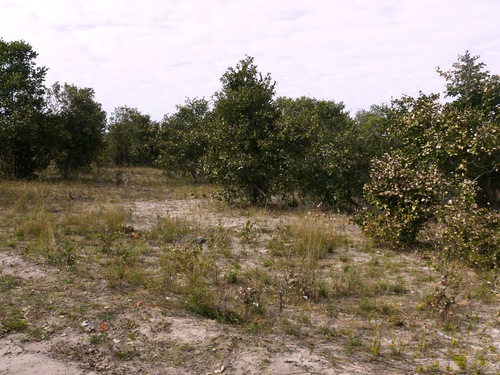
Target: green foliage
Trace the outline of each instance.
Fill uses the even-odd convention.
[[[440,220],[444,228],[441,236],[439,239],[439,244],[446,255],[453,257],[459,257],[475,267],[482,268],[500,268],[500,212],[479,207],[474,201],[475,184],[469,181],[465,181],[461,185],[460,191],[462,196],[444,206]]]
[[[152,121],[149,115],[145,115],[136,109],[123,106],[115,109],[110,118],[106,135],[107,155],[114,164],[121,166],[152,166],[158,155],[157,140],[158,130],[158,125]]]
[[[184,105],[179,105],[175,114],[165,117],[162,122],[159,138],[159,142],[160,154],[157,163],[159,165],[169,173],[173,173],[191,177],[195,182],[203,170],[203,164],[208,142],[206,126],[209,120],[211,114],[208,101],[204,99],[187,99]]]
[[[353,131],[356,137],[355,144],[356,147],[353,151],[354,163],[352,167],[356,183],[354,194],[361,197],[363,185],[369,181],[369,177],[371,162],[374,158],[379,158],[385,153],[389,151],[395,144],[395,140],[391,138],[389,130],[393,113],[390,107],[385,104],[380,105],[373,105],[367,110],[361,110],[356,113],[354,119],[354,127]]]
[[[224,189],[224,197],[230,200],[239,199],[256,204],[268,201],[272,195],[273,185],[278,174],[277,158],[276,131],[276,121],[279,115],[273,98],[275,85],[269,74],[265,76],[258,72],[257,67],[253,62],[253,57],[247,57],[240,61],[235,68],[230,67],[221,78],[222,89],[215,94],[215,102],[214,115],[209,131],[207,155],[205,169],[212,180],[222,185]]]
[[[222,302],[224,301],[218,301],[209,290],[201,286],[198,286],[187,292],[186,307],[187,311],[203,317],[227,323],[236,324],[242,323],[244,320],[239,314],[231,309]]]
[[[22,332],[27,330],[29,326],[25,319],[23,317],[22,313],[19,309],[15,308],[0,308],[0,335],[2,335],[13,332]]]
[[[466,53],[453,65],[455,69],[445,73],[439,71],[448,81],[446,95],[456,100],[441,105],[438,95],[421,95],[417,98],[404,97],[393,102],[391,118],[388,135],[392,145],[391,152],[372,161],[371,181],[365,186],[365,196],[370,207],[360,215],[360,223],[368,234],[379,242],[394,246],[407,245],[414,243],[422,229],[429,223],[439,221],[443,234],[434,240],[437,246],[449,255],[458,256],[474,265],[482,267],[498,267],[500,250],[498,236],[500,228],[497,212],[490,209],[500,205],[500,176],[499,172],[500,140],[498,105],[500,99],[499,78],[483,70],[484,64],[476,62],[477,58]]]
[[[2,146],[0,150],[0,171],[9,177],[28,177],[47,161],[44,157],[44,146],[43,122],[40,115],[43,106],[44,82],[47,69],[43,67],[36,67],[35,60],[38,54],[32,50],[31,46],[23,41],[6,42],[0,38],[0,142]]]
[[[360,221],[366,232],[379,243],[394,247],[413,243],[421,230],[428,221],[435,218],[436,211],[435,207],[442,201],[447,192],[446,188],[448,184],[436,166],[431,164],[421,163],[417,160],[409,160],[408,156],[400,153],[394,153],[394,155],[385,154],[379,159],[374,159],[371,173],[372,179],[365,187],[365,197],[372,209],[364,213],[364,215]]]
[[[64,179],[69,178],[72,171],[78,168],[88,166],[98,157],[104,146],[104,133],[106,122],[106,113],[102,110],[101,105],[94,100],[94,90],[90,88],[81,88],[65,83],[62,87],[57,81],[48,91],[47,95],[48,109],[48,117],[52,126],[52,136],[51,153]]]
[[[482,205],[489,204],[498,209],[500,209],[500,76],[491,74],[485,68],[485,64],[478,61],[480,56],[471,56],[467,50],[453,65],[453,69],[445,72],[438,69],[439,74],[447,80],[446,91],[446,96],[455,99],[448,106],[455,115],[451,116],[456,126],[449,126],[457,135],[451,145],[456,145],[454,152],[455,160],[466,168],[464,172],[470,180],[477,181],[480,189],[477,196],[478,202]],[[464,153],[466,157],[460,158]]]
[[[279,142],[275,151],[279,158],[279,177],[276,190],[283,195],[292,195],[296,192],[305,197],[332,205],[340,205],[350,201],[356,188],[357,181],[354,175],[355,152],[356,142],[354,126],[342,103],[331,101],[302,97],[297,99],[278,98],[277,103],[281,114],[276,131]]]

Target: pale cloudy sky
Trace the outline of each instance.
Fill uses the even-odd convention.
[[[500,0],[140,0],[0,0],[0,37],[6,41],[25,40],[39,53],[37,64],[49,67],[45,84],[50,85],[56,81],[72,83],[80,87],[93,87],[97,99],[109,114],[118,106],[134,107],[158,120],[176,111],[175,105],[184,103],[185,98],[204,97],[208,99],[221,87],[219,79],[229,66],[234,66],[247,55],[253,56],[261,72],[268,73],[277,81],[277,95],[293,97],[306,96],[343,102],[348,110],[368,109],[371,104],[379,104],[406,94],[414,96],[421,90],[427,93],[443,91],[444,80],[435,72],[437,65],[446,70],[467,50],[480,57],[492,73],[500,74]]]

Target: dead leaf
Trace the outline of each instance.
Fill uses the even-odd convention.
[[[99,329],[101,332],[105,332],[109,330],[110,328],[110,324],[108,322],[104,322],[100,325]]]

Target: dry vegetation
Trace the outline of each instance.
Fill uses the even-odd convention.
[[[212,199],[212,187],[170,180],[159,171],[150,169],[106,170],[82,176],[72,182],[60,182],[48,175],[35,182],[0,182],[0,373],[32,373],[34,368],[55,374],[107,373],[112,374],[204,374],[208,373],[257,374],[361,374],[460,373],[495,374],[500,372],[500,323],[498,282],[494,273],[480,273],[424,252],[396,252],[373,247],[347,216],[302,207],[297,209],[230,207]]]

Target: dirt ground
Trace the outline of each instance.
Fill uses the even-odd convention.
[[[425,294],[440,286],[440,276],[425,257],[411,253],[390,254],[392,264],[401,265],[407,291],[401,296],[384,295],[376,297],[380,306],[390,306],[397,314],[386,314],[365,308],[370,314],[360,315],[345,306],[331,306],[341,300],[327,304],[308,301],[289,303],[277,314],[278,295],[275,301],[268,301],[268,315],[276,322],[271,330],[253,329],[241,324],[232,324],[198,316],[185,310],[180,296],[173,293],[153,293],[142,287],[113,288],[90,268],[88,278],[82,269],[75,278],[71,268],[57,267],[34,256],[25,256],[18,246],[3,246],[0,255],[0,272],[3,282],[1,303],[7,303],[7,290],[11,294],[8,303],[14,305],[28,322],[29,330],[12,331],[0,336],[0,374],[76,374],[396,374],[425,373],[473,373],[500,374],[500,325],[499,294],[493,281],[488,304],[459,291],[453,312],[456,323],[455,330],[446,329],[433,310],[419,307]],[[126,222],[138,233],[145,233],[158,218],[167,215],[225,228],[235,235],[245,229],[250,219],[255,232],[250,245],[242,243],[241,237],[234,235],[232,257],[238,258],[242,269],[250,269],[270,255],[265,245],[278,229],[297,218],[293,212],[249,214],[241,211],[216,210],[212,200],[189,196],[181,199],[142,199],[108,204],[123,206],[130,214]],[[340,267],[347,264],[353,269],[358,264],[375,264],[375,278],[389,272],[377,264],[390,256],[383,251],[366,252],[352,245],[322,262],[322,269]],[[359,229],[340,215],[331,214],[330,222],[333,229],[357,241],[365,241]],[[145,264],[155,261],[154,249],[142,260]],[[394,315],[398,315],[402,322],[388,324]],[[335,308],[335,314],[326,313],[326,308]],[[477,280],[471,270],[471,280]],[[431,275],[426,280],[421,274]],[[344,263],[338,260],[348,258]]]

